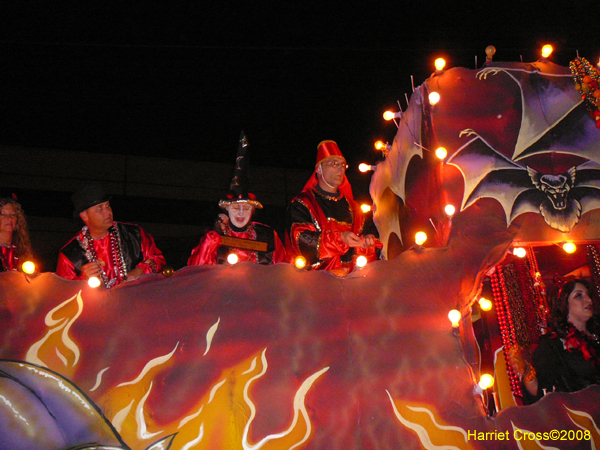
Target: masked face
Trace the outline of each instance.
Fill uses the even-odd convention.
[[[232,224],[238,228],[244,228],[249,222],[254,211],[254,206],[248,203],[235,203],[227,206],[228,214]]]

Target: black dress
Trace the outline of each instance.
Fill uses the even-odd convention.
[[[600,349],[597,341],[587,339],[590,350],[594,352],[587,360],[579,348],[566,349],[561,339],[555,333],[549,333],[540,337],[540,342],[533,355],[533,365],[536,370],[538,385],[538,396],[532,396],[523,388],[525,403],[532,403],[543,396],[543,388],[547,391],[573,392],[578,391],[592,384],[600,384],[600,370],[597,357],[600,353]]]

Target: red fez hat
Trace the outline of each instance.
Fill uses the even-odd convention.
[[[334,156],[343,158],[345,160],[336,142],[329,140],[324,140],[319,143],[317,149],[317,161],[315,167],[317,166],[326,160]]]
[[[329,140],[324,140],[319,143],[317,149],[317,162],[313,174],[303,188],[303,192],[310,192],[318,183],[316,174],[317,168],[321,163],[332,157],[340,157],[345,160],[336,142]],[[342,184],[339,188],[343,195],[352,201],[353,200],[353,196],[350,184],[347,179],[346,175],[344,173],[344,180]]]

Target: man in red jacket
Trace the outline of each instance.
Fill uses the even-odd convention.
[[[346,161],[336,143],[329,139],[318,144],[317,161],[314,172],[302,191],[289,205],[286,220],[286,245],[288,256],[292,262],[297,256],[303,255],[311,269],[326,270],[341,276],[350,273],[355,267],[357,256],[364,255],[369,262],[376,259],[376,247],[379,243],[373,234],[361,235],[365,220],[359,206],[353,199],[351,187],[345,174],[347,167]]]
[[[79,280],[97,277],[107,289],[124,282],[133,280],[144,274],[160,272],[166,262],[162,253],[157,247],[151,235],[137,225],[115,222],[109,200],[100,186],[91,183],[72,196],[75,211],[86,225],[60,250],[56,274],[66,279]]]

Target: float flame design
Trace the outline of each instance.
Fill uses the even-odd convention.
[[[258,450],[270,441],[283,438],[291,434],[296,428],[300,414],[302,415],[306,428],[306,432],[300,441],[289,447],[290,450],[298,447],[304,443],[310,435],[311,431],[311,423],[304,402],[306,394],[317,378],[318,378],[330,368],[326,367],[307,378],[298,390],[294,398],[294,417],[289,429],[283,432],[267,436],[257,443],[253,445],[248,442],[248,432],[256,413],[256,408],[248,396],[248,391],[251,383],[265,374],[268,366],[265,355],[266,348],[261,355],[261,359],[263,368],[261,372],[249,380],[244,389],[244,398],[251,411],[250,417],[244,429],[242,442],[244,450]]]
[[[557,448],[552,446],[545,446],[540,443],[538,439],[518,439],[516,440],[519,450],[561,450]],[[513,437],[515,432],[519,432],[521,434],[528,434],[534,432],[521,428],[517,427],[511,420],[511,424],[513,429]]]
[[[424,448],[428,450],[466,450],[471,448],[468,444],[467,434],[465,430],[459,427],[443,425],[440,425],[436,420],[433,413],[429,409],[422,407],[413,407],[403,404],[400,406],[405,410],[405,418],[400,412],[397,405],[391,395],[386,389],[394,412],[401,424],[414,431],[418,436]],[[435,444],[434,441],[444,442],[440,445]],[[412,421],[407,417],[412,416]],[[446,445],[450,443],[455,445]],[[424,412],[425,416],[421,416]]]
[[[569,417],[576,426],[585,431],[589,431],[591,439],[591,448],[596,449],[600,447],[600,430],[596,424],[595,420],[590,414],[580,411],[576,411],[569,408],[565,406],[568,412]]]
[[[72,374],[72,368],[78,363],[80,356],[80,351],[78,347],[69,336],[70,328],[83,311],[83,301],[81,295],[81,290],[78,294],[66,300],[48,312],[45,318],[45,324],[49,328],[44,337],[32,345],[27,352],[25,360],[31,363],[50,368],[63,366],[68,371],[67,376]],[[64,357],[65,350],[70,351],[70,358]],[[56,364],[57,357],[61,364]]]
[[[284,431],[268,434],[252,444],[250,431],[260,411],[251,398],[251,388],[268,370],[266,349],[225,370],[210,389],[199,389],[206,394],[195,403],[186,416],[165,424],[158,424],[147,406],[153,396],[153,391],[178,363],[183,348],[178,341],[170,352],[153,358],[146,362],[135,377],[129,380],[119,380],[120,374],[113,368],[109,379],[105,378],[110,366],[106,366],[97,372],[94,385],[88,392],[101,392],[96,402],[115,429],[132,450],[147,449],[148,440],[155,441],[174,435],[170,449],[175,450],[207,449],[224,446],[247,450],[256,450],[283,445],[291,450],[300,447],[310,438],[312,430],[309,414],[305,405],[305,397],[317,379],[330,369],[326,367],[307,377],[296,391],[293,400],[293,417]],[[31,345],[27,353],[27,361],[61,372],[68,377],[73,375],[75,366],[89,349],[82,351],[69,334],[72,326],[83,312],[84,301],[81,291],[48,312],[45,317],[46,331],[44,337]],[[220,316],[206,333],[206,347],[202,356],[206,357],[212,345],[221,321]],[[241,407],[232,421],[228,405],[232,401]],[[214,421],[215,417],[222,417],[222,421]],[[219,423],[229,423],[225,428]]]

